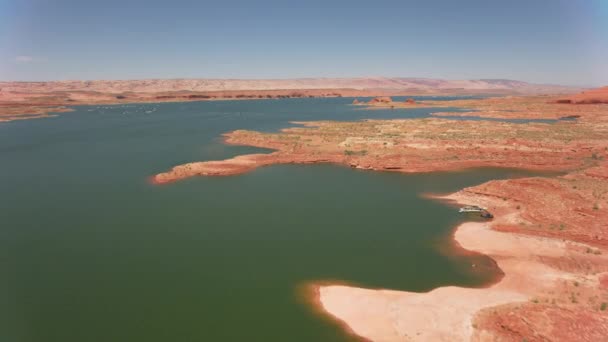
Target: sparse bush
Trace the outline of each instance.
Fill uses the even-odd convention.
[[[600,307],[601,312],[602,311],[605,311],[608,307],[608,303],[604,302],[603,302]]]

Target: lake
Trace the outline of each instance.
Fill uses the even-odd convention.
[[[498,274],[491,260],[485,256],[453,254],[449,241],[453,228],[464,219],[453,207],[420,196],[425,192],[450,192],[492,179],[526,176],[529,172],[491,169],[460,172],[407,175],[356,170],[334,165],[284,165],[261,168],[244,175],[216,178],[194,178],[158,187],[147,182],[150,176],[185,162],[222,159],[263,149],[223,145],[220,134],[237,129],[272,131],[288,126],[290,121],[426,117],[436,109],[387,110],[368,111],[350,105],[352,98],[201,102],[75,107],[75,111],[52,118],[0,123],[0,340],[16,342],[151,341],[347,341],[351,339],[337,323],[315,311],[301,289],[310,283],[330,281],[353,283],[364,287],[424,291],[443,285],[484,286]]]

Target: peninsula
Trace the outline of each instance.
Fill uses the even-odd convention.
[[[505,274],[498,282],[482,289],[442,287],[427,293],[414,293],[381,289],[366,289],[340,284],[308,284],[316,289],[314,301],[328,314],[343,323],[356,335],[375,341],[388,341],[412,338],[420,340],[520,340],[531,337],[535,340],[573,339],[600,340],[608,334],[608,105],[604,103],[605,88],[570,96],[528,96],[396,104],[392,100],[372,101],[363,108],[373,109],[378,106],[399,106],[464,107],[471,110],[461,115],[503,119],[499,121],[477,120],[452,120],[442,117],[447,113],[437,113],[434,119],[367,120],[355,122],[297,122],[304,127],[289,127],[278,133],[265,133],[238,130],[225,134],[225,143],[274,149],[273,153],[244,155],[225,160],[187,163],[153,176],[153,182],[160,184],[195,176],[225,176],[248,172],[262,166],[285,163],[335,163],[359,169],[407,173],[457,170],[482,167],[519,168],[561,172],[561,175],[486,182],[439,198],[453,203],[481,205],[496,215],[494,221],[482,223],[466,223],[454,229],[455,248],[487,254],[494,259]],[[510,122],[509,119],[541,119],[547,122]]]
[[[608,341],[608,0],[572,1],[282,1],[148,1],[0,0],[0,129],[1,287],[0,341],[234,341],[515,342]]]

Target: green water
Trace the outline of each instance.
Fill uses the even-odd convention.
[[[366,118],[425,117],[433,110],[387,111],[362,111],[347,105],[353,99],[299,99],[275,101],[233,101],[98,107],[83,107],[55,118],[11,122],[0,125],[0,341],[20,342],[151,341],[345,341],[350,339],[336,323],[316,313],[302,296],[301,286],[317,281],[337,280],[372,287],[424,291],[443,285],[480,286],[497,274],[490,259],[482,256],[451,255],[447,247],[451,229],[463,219],[451,207],[420,197],[421,192],[449,192],[491,179],[523,176],[527,173],[509,170],[478,170],[466,172],[414,175],[360,171],[334,165],[294,165],[266,167],[241,176],[218,178],[195,178],[164,186],[149,185],[147,177],[181,163],[199,160],[220,159],[260,149],[224,146],[219,139],[221,133],[241,128],[271,131],[288,125],[288,120],[350,120]],[[470,268],[473,261],[481,267]]]

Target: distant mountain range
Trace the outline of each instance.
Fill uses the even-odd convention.
[[[128,92],[143,93],[175,92],[184,91],[197,92],[259,90],[336,89],[373,90],[377,91],[401,93],[487,93],[539,94],[544,93],[550,94],[578,92],[582,88],[554,85],[536,84],[513,80],[501,79],[455,80],[420,78],[379,77],[365,77],[363,78],[310,78],[288,79],[168,79],[128,80],[63,81],[39,82],[0,82],[0,92],[23,92],[46,93],[56,91],[61,92],[88,91],[104,93],[124,93]]]

